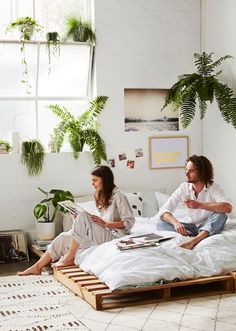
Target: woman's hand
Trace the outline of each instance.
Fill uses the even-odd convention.
[[[107,223],[101,218],[100,217],[95,215],[91,215],[90,217],[92,221],[100,226],[105,227],[107,227]]]

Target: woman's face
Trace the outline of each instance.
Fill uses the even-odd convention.
[[[101,177],[96,176],[92,175],[92,185],[94,188],[96,192],[98,192],[102,190],[103,186],[103,182]]]

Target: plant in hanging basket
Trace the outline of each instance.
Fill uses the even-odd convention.
[[[50,75],[51,69],[52,55],[55,56],[60,56],[60,38],[58,32],[49,32],[47,33],[46,34],[46,39],[47,43],[46,45],[46,49],[48,56],[48,61],[49,67],[48,72]]]
[[[215,100],[223,118],[226,122],[232,124],[236,129],[236,100],[233,96],[233,91],[227,84],[219,82],[219,76],[222,71],[214,72],[215,68],[220,65],[223,61],[233,57],[228,55],[219,58],[215,63],[212,58],[213,53],[208,54],[204,52],[201,54],[195,54],[195,59],[196,73],[180,75],[180,80],[171,87],[167,94],[163,108],[164,109],[167,105],[172,104],[174,112],[180,108],[180,117],[183,127],[186,128],[192,121],[195,115],[197,102],[200,110],[200,118],[203,119],[207,109],[207,101],[211,103]]]
[[[44,162],[45,152],[43,145],[37,140],[35,139],[27,141],[24,141],[21,146],[21,157],[20,162],[24,165],[25,165],[28,171],[29,176],[35,176],[33,177],[39,176],[42,170]]]

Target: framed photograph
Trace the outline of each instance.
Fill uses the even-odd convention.
[[[150,131],[179,131],[179,115],[178,110],[174,112],[171,105],[168,105],[163,111],[161,110],[164,104],[168,89],[159,88],[157,89],[140,89],[124,88],[124,124],[125,132]]]
[[[24,231],[18,230],[13,230],[9,231],[0,231],[0,263],[7,263],[15,261],[28,261],[29,259],[28,249],[27,244],[26,237]]]
[[[188,152],[189,146],[188,136],[165,136],[167,137],[161,136],[163,137],[149,137],[150,163],[150,169],[177,168],[184,168],[186,160],[188,157]]]

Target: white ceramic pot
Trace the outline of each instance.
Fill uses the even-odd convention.
[[[36,225],[36,235],[38,240],[51,240],[55,238],[55,222],[37,222]]]

